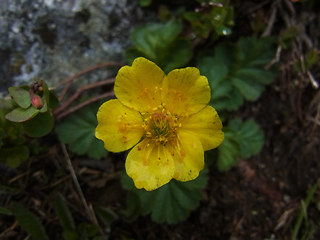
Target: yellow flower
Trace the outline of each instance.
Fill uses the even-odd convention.
[[[125,165],[127,174],[132,178],[136,187],[145,189],[149,191],[158,188],[167,183],[173,178],[180,181],[187,181],[195,179],[204,166],[204,151],[218,147],[224,139],[224,134],[222,130],[222,124],[215,109],[208,105],[210,98],[210,89],[206,76],[201,76],[197,68],[191,67],[173,70],[167,75],[154,63],[141,57],[134,60],[132,66],[125,66],[120,69],[117,75],[114,88],[115,94],[118,99],[110,100],[101,105],[97,114],[98,124],[95,133],[97,138],[103,140],[105,148],[112,152],[120,152],[132,148],[127,157]]]

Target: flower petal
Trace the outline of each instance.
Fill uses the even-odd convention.
[[[174,154],[175,172],[173,178],[180,181],[187,181],[195,179],[199,174],[200,170],[202,170],[204,166],[204,153],[202,145],[200,141],[196,137],[192,135],[187,133],[182,132],[179,133],[177,145],[172,147],[171,152],[173,156]]]
[[[130,148],[139,142],[144,133],[142,126],[142,120],[141,116],[138,112],[126,107],[117,100],[113,99],[115,100],[110,100],[101,105],[99,109],[97,114],[98,124],[95,131],[95,136],[103,141],[105,147],[108,151],[115,152],[119,152],[124,151]]]
[[[164,72],[154,63],[144,58],[140,57],[135,59],[131,67],[129,66],[125,66],[120,69],[117,75],[114,88],[115,94],[119,101],[125,105],[138,111],[143,112],[149,111],[154,108],[159,106],[161,102],[160,95],[160,86],[162,81],[165,76]]]
[[[199,70],[193,67],[188,67],[181,69],[177,69],[170,72],[163,82],[164,93],[162,97],[167,109],[173,114],[186,115],[190,115],[197,112],[206,106],[210,100],[211,93],[207,78],[205,76],[201,76]]]
[[[150,140],[145,139],[132,149],[129,153],[127,157],[125,165],[127,174],[133,179],[135,186],[139,189],[143,188],[149,191],[156,189],[169,182],[172,178],[174,171],[174,163],[171,155],[168,150],[164,146],[159,143],[156,143]]]
[[[201,141],[204,151],[206,151],[217,147],[223,142],[224,138],[224,134],[222,131],[222,124],[220,119],[215,109],[211,106],[207,106],[197,113],[185,118],[181,119],[181,126],[180,131],[189,133],[197,137]]]

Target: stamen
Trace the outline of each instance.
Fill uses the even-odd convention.
[[[179,118],[177,116],[173,116],[165,107],[165,106],[164,102],[162,104],[155,108],[154,108],[152,113],[147,113],[142,116],[144,116],[144,120],[143,127],[145,130],[145,137],[153,140],[160,143],[160,144],[164,145],[168,142],[173,140],[176,139],[177,133],[177,128],[181,126],[182,125],[178,122]]]

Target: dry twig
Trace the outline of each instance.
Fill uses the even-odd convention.
[[[14,230],[18,225],[18,223],[16,219],[13,224],[8,228],[1,233],[0,234],[0,239],[4,239],[9,232]]]
[[[272,29],[276,19],[277,13],[277,11],[278,1],[275,1],[272,5],[272,10],[270,18],[268,21],[268,24],[262,35],[262,37],[265,37],[270,35]]]
[[[58,115],[61,112],[65,111],[65,109],[75,101],[84,91],[105,85],[111,84],[114,83],[115,79],[113,78],[109,78],[111,79],[108,79],[94,83],[86,85],[78,89],[64,104],[59,107],[54,111],[54,115]]]
[[[123,64],[118,62],[105,62],[103,63],[102,63],[92,66],[77,73],[63,81],[62,82],[61,84],[66,84],[66,85],[61,94],[59,98],[60,103],[64,98],[70,86],[73,81],[73,80],[89,72],[97,69],[109,66],[123,66]]]
[[[92,98],[73,107],[68,110],[61,113],[56,116],[56,120],[58,121],[74,112],[75,112],[86,106],[87,106],[102,99],[114,96],[114,92],[112,91],[110,91],[98,96]]]
[[[98,222],[94,212],[92,208],[90,208],[83,193],[79,183],[76,175],[72,164],[68,153],[65,144],[60,143],[62,144],[61,145],[63,152],[65,156],[65,159],[67,163],[72,178],[79,196],[84,207],[87,215],[92,223],[98,226]]]

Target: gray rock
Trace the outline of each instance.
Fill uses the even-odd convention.
[[[130,43],[129,35],[133,27],[141,23],[144,16],[136,1],[124,0],[1,0],[0,10],[0,93],[5,94],[9,86],[31,83],[35,77],[47,81],[49,86],[59,88],[59,82],[83,69],[98,63],[109,61],[124,61],[124,51]],[[97,71],[84,77],[80,80],[81,84],[88,83],[107,78],[115,74],[115,69],[110,68],[105,70]]]

